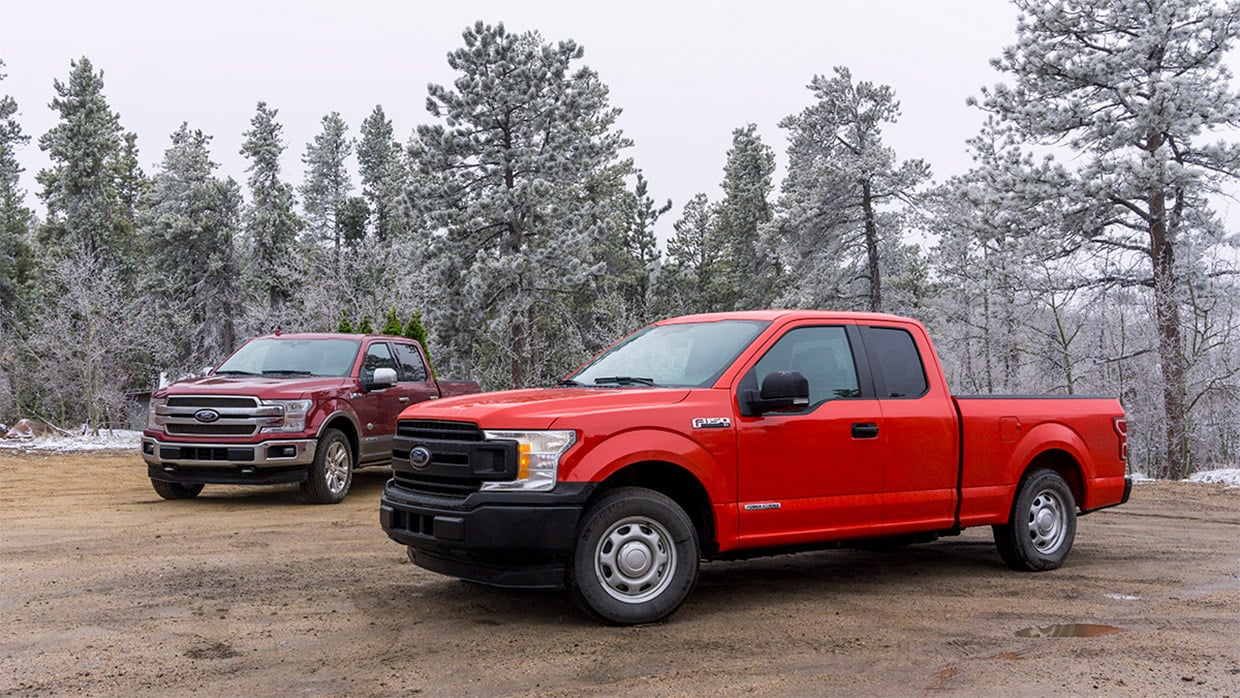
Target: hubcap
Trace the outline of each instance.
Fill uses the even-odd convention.
[[[1053,553],[1063,542],[1067,529],[1067,505],[1059,493],[1048,489],[1041,491],[1033,498],[1029,514],[1028,528],[1031,541],[1038,551],[1045,554]]]
[[[329,445],[325,460],[325,483],[329,491],[333,494],[338,494],[343,491],[348,481],[350,466],[350,455],[347,446],[340,441],[334,441]]]
[[[640,603],[656,597],[664,591],[671,582],[676,559],[672,537],[664,526],[649,517],[638,516],[626,518],[613,524],[599,541],[594,557],[596,576],[602,587],[611,597],[626,603]]]

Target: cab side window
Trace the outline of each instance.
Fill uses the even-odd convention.
[[[399,381],[404,382],[427,382],[427,372],[422,357],[416,348],[410,344],[393,344],[398,365]]]
[[[382,341],[371,344],[367,350],[361,372],[361,379],[365,381],[373,379],[375,370],[379,368],[390,368],[397,371],[397,366],[388,345]]]
[[[768,374],[777,371],[796,371],[805,376],[809,383],[811,408],[827,400],[860,397],[860,390],[857,372],[845,329],[841,327],[803,327],[791,330],[778,340],[756,365],[754,371],[759,387]]]
[[[863,332],[865,346],[871,357],[871,364],[877,368],[878,398],[916,398],[928,392],[928,384],[922,361],[912,335],[904,329],[885,327],[864,327]]]

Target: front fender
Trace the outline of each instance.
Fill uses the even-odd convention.
[[[735,468],[722,467],[717,458],[707,447],[675,431],[657,428],[638,428],[604,437],[595,443],[586,442],[581,456],[570,464],[560,478],[567,481],[601,482],[627,466],[644,462],[666,462],[683,468],[701,483],[715,504],[733,499],[727,492],[734,492],[734,487],[728,475],[735,472]],[[713,435],[734,440],[732,430],[720,430]]]

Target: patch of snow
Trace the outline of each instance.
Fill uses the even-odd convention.
[[[129,430],[108,430],[96,435],[66,436],[50,433],[44,436],[26,440],[10,439],[0,439],[0,450],[70,452],[106,450],[137,450],[140,446],[141,431]]]
[[[1135,601],[1139,600],[1139,597],[1134,595],[1118,594],[1113,593],[1111,594],[1106,594],[1106,597],[1111,599],[1123,601]]]
[[[1155,479],[1142,472],[1132,472],[1129,476],[1134,483],[1144,483],[1155,482]]]
[[[1231,468],[1208,471],[1198,472],[1190,476],[1186,481],[1193,482],[1216,484],[1223,484],[1229,487],[1240,487],[1240,468]]]

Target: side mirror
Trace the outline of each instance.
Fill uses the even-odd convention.
[[[397,383],[397,374],[394,369],[385,367],[374,369],[374,374],[370,380],[363,383],[364,389],[368,391],[380,390],[392,387]]]
[[[798,409],[809,405],[809,380],[801,373],[794,371],[777,371],[768,374],[762,383],[760,390],[747,390],[747,403],[751,410],[758,414],[783,409]]]

